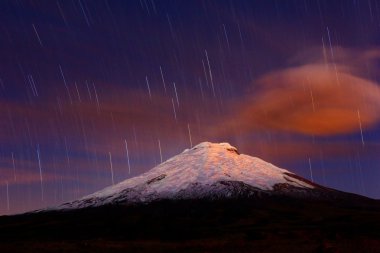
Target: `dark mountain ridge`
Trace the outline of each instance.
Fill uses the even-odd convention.
[[[240,155],[236,149],[227,144],[212,144],[206,143],[185,152],[140,176],[125,181],[78,200],[56,207],[19,215],[0,217],[0,252],[380,252],[380,202],[369,198],[324,187],[258,159]]]

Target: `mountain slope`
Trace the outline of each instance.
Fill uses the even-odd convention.
[[[287,171],[276,167],[257,158],[239,154],[235,148],[225,143],[220,144],[202,143],[197,146],[178,155],[138,177],[132,178],[88,196],[53,209],[7,217],[0,217],[0,252],[7,252],[195,252],[377,252],[380,247],[380,205],[379,201],[356,195],[342,192],[320,186]]]
[[[207,142],[203,142],[195,147],[188,149],[141,175],[124,181],[118,184],[114,185],[75,201],[61,205],[58,209],[82,208],[114,203],[129,203],[148,202],[163,199],[188,199],[211,198],[225,198],[259,196],[267,194],[274,194],[301,195],[313,197],[331,194],[331,190],[315,184],[288,171],[277,167],[258,158],[238,153],[236,148],[227,143],[216,144]]]
[[[161,200],[148,203],[132,205],[104,205],[93,208],[84,208],[61,211],[40,212],[8,217],[0,217],[0,252],[7,252],[133,252],[284,252],[379,252],[380,242],[380,202],[363,198],[363,202],[339,201],[326,201],[318,199],[296,198],[288,196],[269,195],[263,198],[251,199],[244,198],[214,199],[197,199]]]

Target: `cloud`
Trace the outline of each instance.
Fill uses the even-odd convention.
[[[151,91],[151,98],[145,90],[136,90],[123,88],[112,84],[106,85],[110,89],[106,92],[98,92],[98,100],[92,99],[81,93],[81,100],[75,97],[72,102],[52,95],[29,103],[23,102],[0,100],[0,140],[5,149],[0,167],[3,182],[0,182],[0,186],[7,181],[11,184],[27,184],[39,182],[38,163],[36,150],[39,146],[44,177],[51,174],[59,177],[48,177],[60,187],[62,178],[64,185],[70,185],[78,181],[85,185],[96,185],[100,187],[110,184],[109,174],[110,170],[110,152],[116,180],[129,176],[126,155],[125,139],[128,143],[129,155],[132,176],[141,173],[159,163],[161,159],[166,159],[189,146],[189,136],[188,123],[191,130],[193,145],[204,140],[201,136],[207,123],[212,121],[214,116],[207,115],[216,111],[214,106],[206,100],[199,101],[189,96],[183,96],[179,92],[179,103],[175,98],[175,94]],[[17,182],[13,181],[12,160],[13,153],[17,170]],[[175,114],[173,108],[172,98],[174,98]]]
[[[254,129],[261,128],[312,135],[324,136],[360,132],[360,127],[364,129],[372,127],[380,121],[380,89],[376,83],[358,75],[358,69],[348,65],[328,63],[310,63],[269,73],[258,79],[255,83],[260,88],[237,106],[238,115],[236,124],[241,131],[250,131]],[[372,58],[375,51],[368,52]]]
[[[40,183],[40,175],[38,171],[37,170],[33,171],[24,169],[20,170],[22,169],[17,168],[17,171],[14,171],[13,168],[1,167],[0,172],[2,176],[0,182],[0,186],[3,186],[7,184],[12,185],[20,185]],[[52,182],[56,181],[58,176],[55,174],[48,172],[50,173],[43,173],[43,181],[44,183],[48,182]],[[69,179],[68,177],[64,177],[65,180]]]

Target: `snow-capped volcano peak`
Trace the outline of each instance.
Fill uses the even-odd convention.
[[[94,206],[116,202],[139,202],[171,198],[197,198],[212,195],[223,195],[230,196],[227,182],[235,182],[258,190],[267,191],[272,191],[276,185],[286,185],[297,188],[304,189],[312,189],[316,186],[308,181],[303,179],[284,169],[279,168],[258,158],[240,154],[236,148],[227,143],[217,143],[203,142],[192,148],[188,149],[155,167],[142,175],[128,179],[117,184],[109,187],[76,201],[62,205],[61,208],[68,208]]]

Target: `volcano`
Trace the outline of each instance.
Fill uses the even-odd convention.
[[[380,206],[379,201],[362,196],[344,192],[318,185],[287,170],[279,168],[258,158],[242,154],[234,147],[227,143],[216,143],[205,142],[188,149],[139,176],[131,178],[82,198],[61,205],[16,216],[0,217],[0,252],[222,252],[377,252],[380,247]]]
[[[271,195],[281,195],[305,198],[340,198],[354,196],[318,185],[286,170],[277,167],[256,157],[240,154],[236,148],[227,143],[216,143],[204,142],[192,148],[188,149],[139,176],[121,182],[78,200],[64,204],[54,209],[70,209],[92,207],[114,204],[148,203],[154,201],[169,199],[177,200],[184,199],[200,199],[247,198],[261,198]]]

